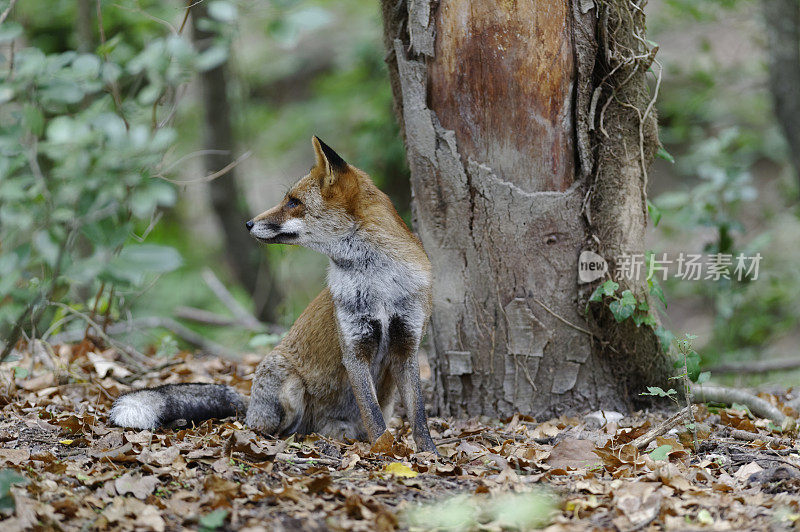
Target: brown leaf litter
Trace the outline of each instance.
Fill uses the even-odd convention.
[[[172,362],[156,361],[147,373],[136,373],[110,350],[62,345],[43,358],[43,348],[22,352],[19,359],[0,365],[0,498],[0,519],[7,530],[177,530],[181,529],[288,530],[500,529],[595,530],[696,530],[800,529],[800,463],[796,426],[779,428],[742,410],[700,407],[697,412],[700,443],[696,450],[685,424],[647,441],[649,446],[639,449],[637,441],[670,416],[643,412],[626,418],[610,412],[538,422],[523,415],[487,423],[471,419],[431,418],[431,431],[443,456],[415,452],[408,425],[394,418],[388,431],[374,444],[338,441],[316,435],[279,439],[262,437],[234,419],[208,421],[194,427],[152,432],[121,429],[107,425],[107,413],[114,397],[134,387],[177,382],[221,382],[247,393],[258,356],[249,356],[239,363],[181,353]],[[782,409],[781,397],[761,396]],[[5,487],[14,472],[25,480]]]

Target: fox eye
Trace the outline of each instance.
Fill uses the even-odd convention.
[[[301,203],[299,199],[293,197],[289,197],[287,202],[286,207],[290,209],[298,206],[302,204]]]

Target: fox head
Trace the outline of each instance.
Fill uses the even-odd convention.
[[[397,215],[388,198],[375,187],[368,175],[345,162],[337,153],[314,135],[312,143],[316,158],[316,163],[309,173],[294,184],[279,204],[246,222],[247,231],[260,242],[294,244],[317,250],[330,255],[330,247],[353,233],[365,216],[364,210],[368,198],[381,199],[380,203],[388,203],[389,208]]]

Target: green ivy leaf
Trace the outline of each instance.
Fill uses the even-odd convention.
[[[703,384],[709,380],[711,375],[711,372],[707,371],[699,374],[696,383],[699,384]]]
[[[700,372],[700,357],[698,353],[693,351],[686,356],[686,368],[688,375],[689,379],[694,382],[698,380]]]
[[[661,301],[665,308],[667,308],[667,304],[663,290],[659,282],[655,277],[651,277],[648,281],[649,289],[650,294],[656,297]]]
[[[199,517],[199,524],[202,531],[213,531],[223,526],[228,514],[227,510],[219,509]]]
[[[652,459],[656,461],[662,461],[667,459],[669,454],[672,450],[672,446],[668,444],[658,446],[658,447],[652,450],[649,454]]]
[[[674,158],[663,146],[659,146],[659,148],[656,154],[656,157],[663,159],[673,164],[675,163],[675,159]]]
[[[661,397],[669,397],[673,395],[677,394],[677,391],[671,388],[670,390],[664,391],[661,387],[653,386],[647,386],[648,392],[642,392],[640,395],[656,396]]]
[[[596,288],[589,300],[593,302],[597,302],[601,301],[604,296],[612,296],[617,292],[615,291],[619,288],[619,284],[611,280],[607,280]]]
[[[650,217],[653,221],[653,225],[657,227],[662,217],[662,211],[654,204],[649,200],[647,200],[647,207]]]

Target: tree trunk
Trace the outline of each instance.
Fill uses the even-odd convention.
[[[253,216],[242,206],[242,197],[236,179],[236,169],[232,168],[222,176],[209,182],[212,207],[222,230],[225,257],[236,278],[254,298],[256,308],[255,313],[262,321],[274,322],[277,316],[275,310],[281,299],[275,280],[266,258],[244,228],[244,222]],[[205,168],[209,174],[217,172],[232,163],[235,145],[231,122],[231,112],[228,97],[227,62],[199,74],[205,118],[205,137],[204,146],[207,151],[204,157]],[[198,21],[207,16],[206,3],[197,3],[192,6],[192,22],[193,38],[199,49],[203,50],[212,44],[215,35],[198,27]]]
[[[596,304],[587,315],[587,299],[595,286],[578,284],[578,258],[582,250],[594,250],[607,258],[614,273],[614,256],[643,252],[646,219],[645,172],[658,142],[645,76],[651,57],[643,42],[644,15],[633,3],[554,0],[518,0],[510,3],[487,0],[383,0],[384,28],[396,109],[404,133],[411,174],[413,221],[434,267],[434,306],[431,333],[435,355],[430,363],[437,382],[436,411],[457,415],[510,415],[517,411],[536,416],[548,416],[594,408],[628,409],[644,385],[663,385],[671,369],[651,327],[614,322],[606,306]],[[647,299],[642,280],[620,284]]]
[[[91,0],[78,0],[76,5],[75,35],[77,43],[77,50],[82,53],[92,52],[95,47],[93,6]]]
[[[763,0],[763,8],[768,46],[769,84],[773,99],[775,114],[787,141],[791,161],[798,178],[800,178],[800,0]]]

